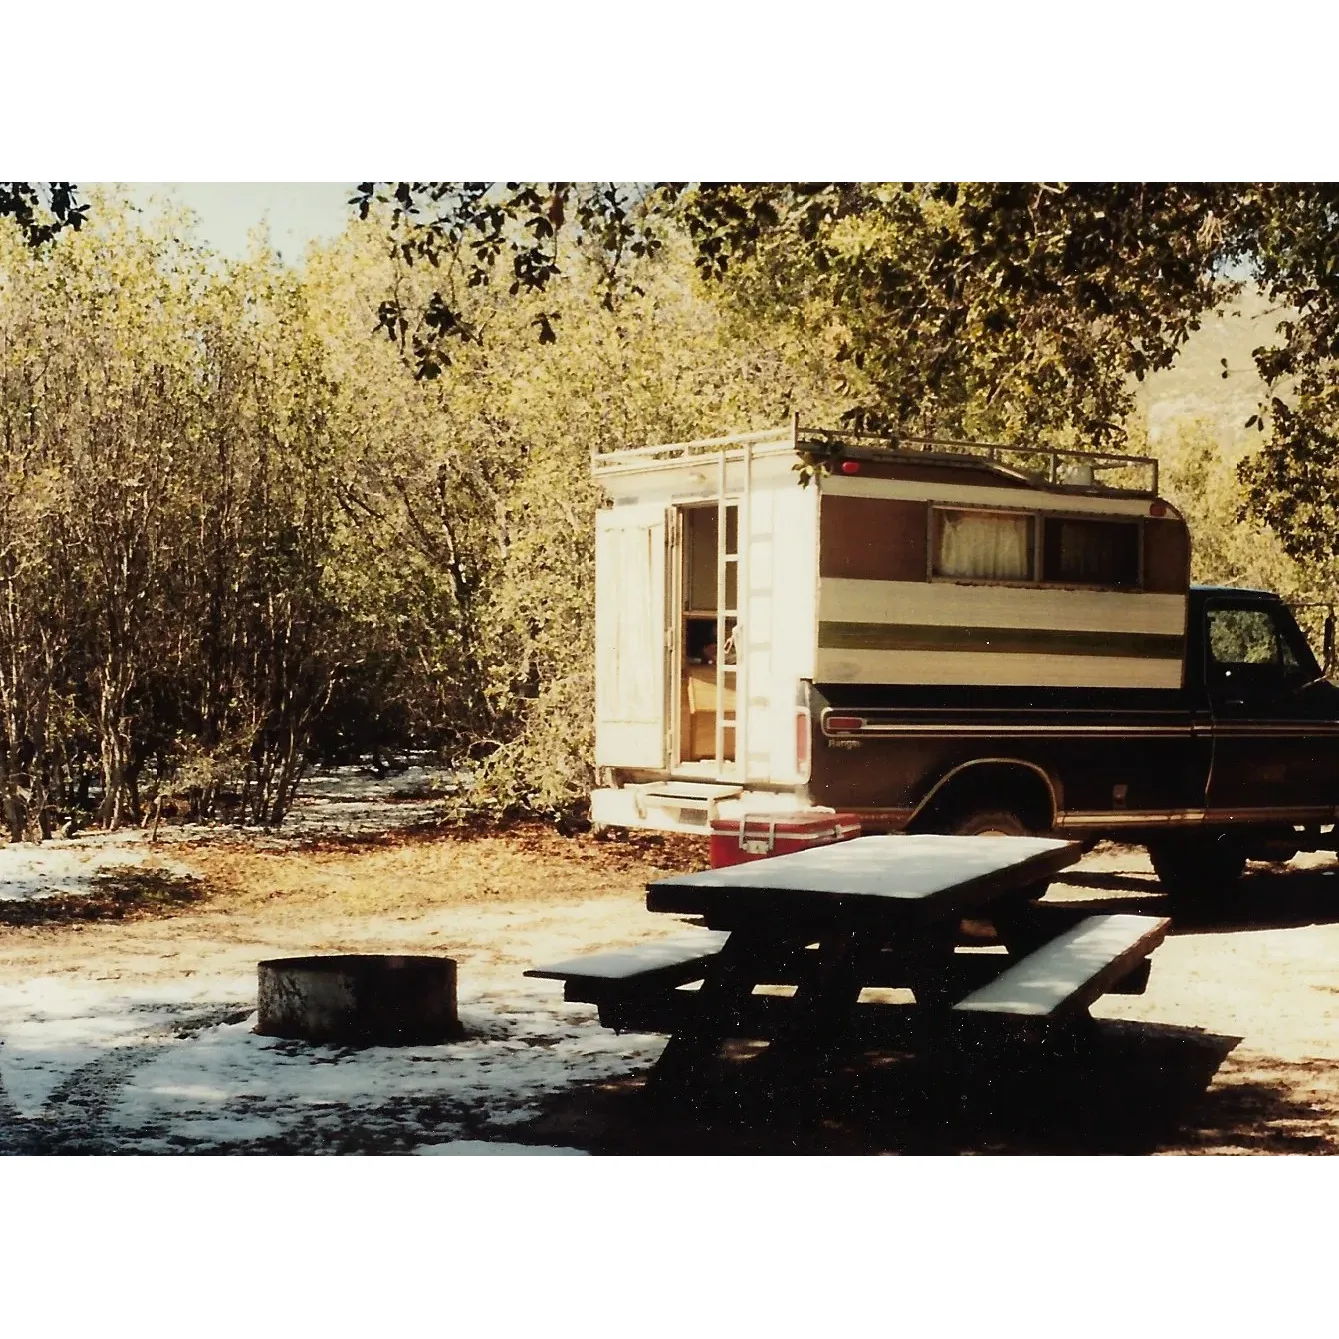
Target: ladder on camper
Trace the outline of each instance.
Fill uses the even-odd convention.
[[[716,609],[716,702],[714,754],[719,768],[725,771],[727,731],[733,730],[733,771],[740,779],[747,775],[747,744],[743,721],[747,713],[745,670],[746,659],[739,610],[745,595],[746,566],[741,559],[741,542],[748,535],[751,452],[745,447],[742,496],[732,502],[726,499],[726,459],[723,451],[718,458]],[[733,540],[730,534],[729,518],[733,509],[735,522]],[[734,711],[725,710],[728,701],[734,701]]]

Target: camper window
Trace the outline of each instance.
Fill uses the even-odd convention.
[[[1028,582],[1034,579],[1034,518],[1030,514],[937,509],[934,512],[932,574],[939,577]]]
[[[1043,517],[1043,578],[1045,582],[1115,587],[1130,587],[1139,585],[1140,528],[1137,522],[1083,518]]]
[[[696,613],[715,612],[718,599],[718,543],[719,511],[715,505],[683,508],[685,571],[683,586],[683,603],[685,611]],[[736,555],[738,540],[738,510],[736,505],[730,504],[725,507],[725,555]],[[734,609],[737,598],[737,571],[735,562],[727,560],[724,570],[724,580],[726,609]]]
[[[935,506],[932,511],[930,576],[960,580],[1008,583],[1070,585],[1116,588],[1138,588],[1141,583],[1142,530],[1138,520],[1045,515],[1036,513],[958,509]]]

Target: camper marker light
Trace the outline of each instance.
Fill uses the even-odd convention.
[[[843,474],[852,475],[859,473],[861,467],[859,461],[847,459],[841,462],[840,469]]]
[[[1167,508],[1163,502],[1159,501],[1155,501],[1150,505],[1149,512],[1151,516],[1160,517],[1166,514]]]
[[[825,729],[830,733],[841,732],[841,733],[858,732],[864,728],[865,722],[861,716],[835,715],[829,715],[824,722]]]

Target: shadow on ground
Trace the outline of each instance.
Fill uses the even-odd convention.
[[[1080,905],[1085,913],[1123,912],[1172,916],[1172,934],[1205,934],[1249,930],[1290,928],[1339,923],[1339,867],[1307,869],[1259,867],[1228,887],[1207,887],[1199,895],[1170,898],[1152,875],[1124,874],[1080,870],[1065,871],[1052,885],[1046,904]],[[1089,895],[1088,890],[1126,895],[1105,897]]]
[[[1325,1093],[1316,1093],[1317,1079],[1328,1080],[1331,1064],[1322,1058],[1292,1063],[1254,1056],[1215,1083],[1195,1110],[1193,1121],[1182,1130],[1186,1150],[1228,1151],[1242,1153],[1339,1153],[1339,1121]],[[1320,1101],[1314,1104],[1307,1098],[1318,1095]]]
[[[1258,1129],[1261,1109],[1270,1109],[1274,1123],[1314,1124],[1314,1113],[1302,1103],[1293,1111],[1286,1079],[1234,1086],[1229,1102],[1206,1091],[1239,1038],[1162,1025],[1104,1021],[1068,1052],[995,1054],[954,1070],[921,1057],[872,1051],[830,1059],[814,1071],[771,1062],[766,1053],[724,1059],[707,1096],[664,1095],[641,1078],[572,1091],[555,1100],[542,1117],[512,1137],[590,1148],[591,1152],[665,1154],[897,1153],[1142,1154],[1166,1148],[1231,1144],[1238,1123]],[[1276,1145],[1270,1151],[1302,1151]]]
[[[195,906],[207,898],[207,891],[202,880],[194,876],[161,870],[132,868],[108,870],[96,875],[89,891],[77,894],[63,893],[46,897],[0,901],[0,926],[49,926],[84,921],[126,920],[170,916]]]

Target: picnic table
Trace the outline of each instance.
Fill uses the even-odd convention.
[[[705,928],[637,947],[590,955],[530,970],[526,975],[565,981],[565,998],[595,1004],[605,1027],[671,1034],[653,1077],[657,1083],[684,1083],[703,1076],[724,1042],[734,1038],[767,1041],[772,1050],[821,1052],[854,1044],[949,1045],[1000,1033],[1042,1039],[1086,1016],[1087,1006],[1107,990],[1143,990],[1150,955],[1171,923],[1163,917],[1085,914],[1034,904],[1052,878],[1082,854],[1078,843],[1046,838],[924,835],[869,836],[772,858],[660,880],[647,886],[648,910],[695,919]],[[891,988],[899,994],[893,1003],[868,993]]]

